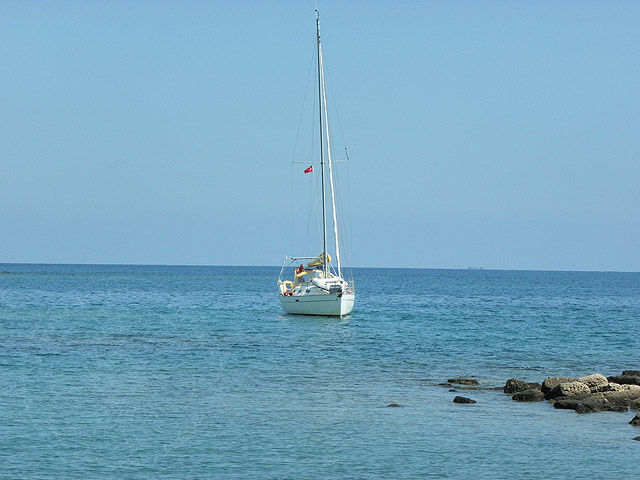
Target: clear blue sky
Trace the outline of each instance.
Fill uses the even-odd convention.
[[[640,271],[640,2],[394,1],[319,1],[326,61],[350,158],[352,257],[357,266],[409,266],[422,267]],[[291,161],[314,41],[314,1],[16,1],[0,1],[0,262],[203,264],[214,265],[277,265],[289,251],[291,222]]]

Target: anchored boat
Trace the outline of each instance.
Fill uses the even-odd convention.
[[[314,257],[285,257],[278,280],[278,288],[280,301],[285,312],[291,314],[334,316],[343,316],[352,312],[355,301],[355,290],[353,280],[345,279],[340,254],[338,226],[338,213],[336,209],[336,194],[334,184],[334,177],[326,94],[319,17],[316,10],[317,71],[318,75],[319,153],[320,159],[322,218],[322,253]],[[333,246],[335,254],[335,263],[328,252],[327,198],[326,185],[328,183],[331,208],[331,222],[333,229]],[[313,173],[313,166],[309,166],[304,173]]]

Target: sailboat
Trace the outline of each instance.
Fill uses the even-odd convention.
[[[323,251],[316,257],[285,256],[277,283],[281,305],[287,314],[333,316],[341,317],[352,313],[355,301],[355,290],[353,280],[347,280],[343,274],[343,266],[341,262],[333,171],[333,164],[325,85],[319,15],[316,9],[316,32],[317,52],[319,135],[322,217],[322,241]],[[329,188],[333,234],[333,246],[335,254],[335,263],[328,251],[327,199],[326,184]],[[285,279],[285,275],[291,275],[289,279]]]

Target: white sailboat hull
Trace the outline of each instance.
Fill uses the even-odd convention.
[[[281,304],[285,312],[289,314],[332,316],[344,316],[349,314],[353,309],[355,301],[355,294],[334,294],[324,293],[326,294],[302,295],[296,295],[290,296],[280,295]]]
[[[335,316],[341,317],[350,314],[354,308],[355,294],[353,287],[353,279],[347,280],[343,278],[338,229],[338,213],[336,205],[336,192],[334,183],[332,153],[322,52],[320,37],[319,15],[316,9],[316,30],[318,70],[318,97],[319,133],[318,152],[320,157],[322,230],[322,253],[317,257],[285,257],[278,281],[278,288],[282,307],[286,313],[302,315]],[[326,183],[329,187],[334,248],[336,262],[334,266],[328,250]],[[295,266],[291,280],[284,280],[285,269]],[[313,172],[312,165],[303,172],[308,173]]]

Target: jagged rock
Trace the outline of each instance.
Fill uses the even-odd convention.
[[[578,381],[585,384],[589,387],[592,392],[603,386],[609,383],[607,379],[604,375],[600,374],[594,374],[584,377],[578,378]]]
[[[547,393],[544,398],[548,400],[553,399],[560,397],[564,397],[588,394],[592,393],[590,389],[586,384],[578,381],[572,381],[570,382],[560,383]]]
[[[459,378],[455,379],[448,379],[447,382],[453,384],[467,385],[471,386],[475,386],[479,385],[479,382],[474,379]]]
[[[512,397],[513,401],[526,402],[536,402],[544,400],[544,395],[541,390],[537,389],[530,389],[532,388],[526,390],[515,393]]]
[[[640,385],[640,376],[625,375],[608,377],[608,382],[613,383],[631,385]]]
[[[624,375],[635,376],[640,377],[640,371],[636,370],[626,370],[622,372],[623,377]]]
[[[573,382],[571,381],[576,381],[576,378],[564,377],[547,377],[543,382],[541,386],[542,392],[546,394],[558,385],[562,383]]]
[[[515,393],[530,389],[529,383],[523,381],[516,378],[512,378],[507,381],[503,389],[504,393],[511,395]]]
[[[635,416],[629,423],[634,426],[640,426],[640,413],[639,413],[635,415]]]
[[[478,403],[476,401],[469,398],[464,397],[460,396],[456,396],[453,401],[453,403],[466,404]]]

